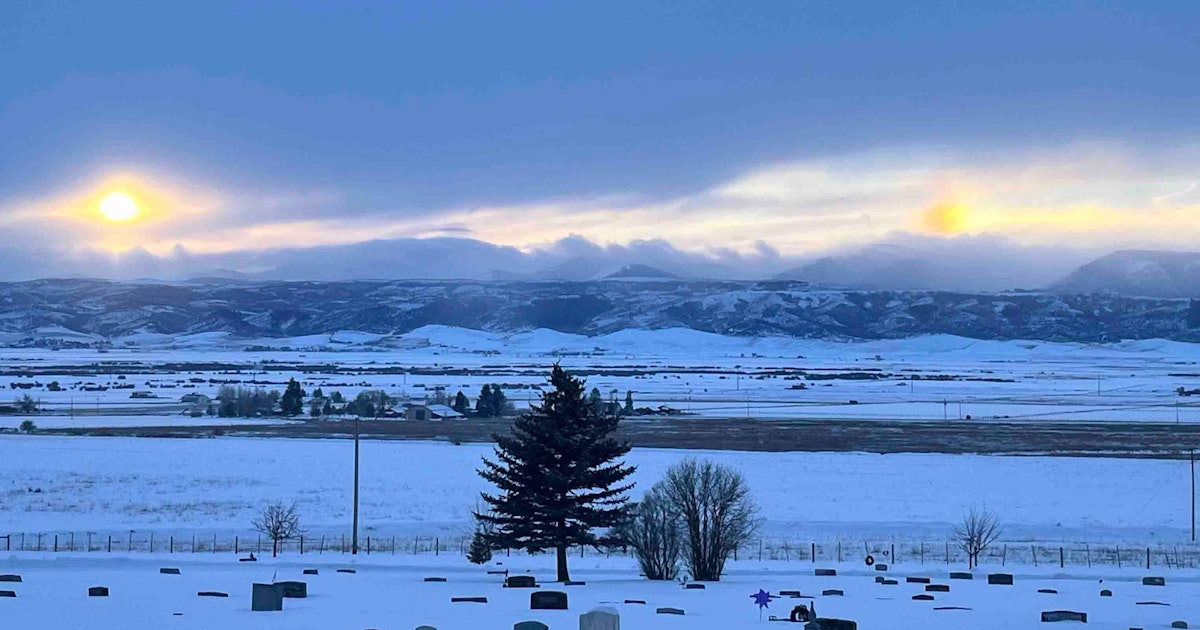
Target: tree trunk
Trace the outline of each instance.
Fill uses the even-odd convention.
[[[278,539],[273,539],[273,550],[272,557],[277,557],[278,545]]]
[[[556,581],[564,583],[570,580],[567,562],[567,553],[568,549],[566,545],[559,545],[556,550],[557,554],[557,579]]]

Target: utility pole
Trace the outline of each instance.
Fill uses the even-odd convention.
[[[353,514],[352,537],[352,555],[358,554],[358,521],[359,499],[359,486],[360,422],[360,416],[356,414],[355,422],[354,445]]]
[[[1195,461],[1195,450],[1194,448],[1190,450],[1191,482],[1191,538],[1192,542],[1196,542],[1196,490]]]

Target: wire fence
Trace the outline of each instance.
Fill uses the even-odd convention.
[[[7,552],[73,553],[265,554],[348,554],[354,551],[354,540],[348,535],[307,535],[280,541],[277,546],[260,534],[172,534],[132,532],[117,534],[98,534],[94,532],[28,532],[0,535],[0,548]],[[967,554],[952,541],[803,541],[764,537],[736,549],[733,561],[816,563],[870,562],[891,565],[967,565]],[[981,555],[980,564],[1074,567],[1133,567],[1200,568],[1200,547],[1194,543],[1145,545],[1102,543],[1081,543],[996,542]],[[358,553],[368,555],[466,555],[471,536],[383,536],[371,534],[358,539]],[[628,547],[576,547],[571,552],[580,556],[632,557]],[[524,551],[505,549],[493,551],[498,556],[526,555]]]

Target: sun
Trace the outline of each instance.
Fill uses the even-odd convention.
[[[99,207],[100,211],[108,220],[116,222],[123,222],[131,220],[137,216],[139,212],[138,206],[134,199],[126,193],[120,192],[112,192],[105,196],[101,201]]]

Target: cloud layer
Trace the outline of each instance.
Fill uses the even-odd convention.
[[[898,284],[961,289],[1036,287],[1053,282],[1092,257],[1122,248],[1187,249],[1200,235],[1200,149],[1190,144],[1144,151],[1106,143],[1077,145],[996,154],[916,147],[800,160],[763,166],[690,194],[656,198],[634,192],[452,207],[392,207],[378,198],[328,190],[262,191],[196,185],[180,177],[132,171],[81,184],[80,189],[11,201],[0,210],[0,227],[8,237],[0,252],[3,280],[79,275],[119,278],[153,277],[170,279],[229,272],[276,279],[423,278],[585,278],[628,264],[646,264],[691,277],[760,279],[784,273],[894,288]],[[95,209],[100,197],[117,189],[137,198],[144,218],[125,224],[106,223]]]

